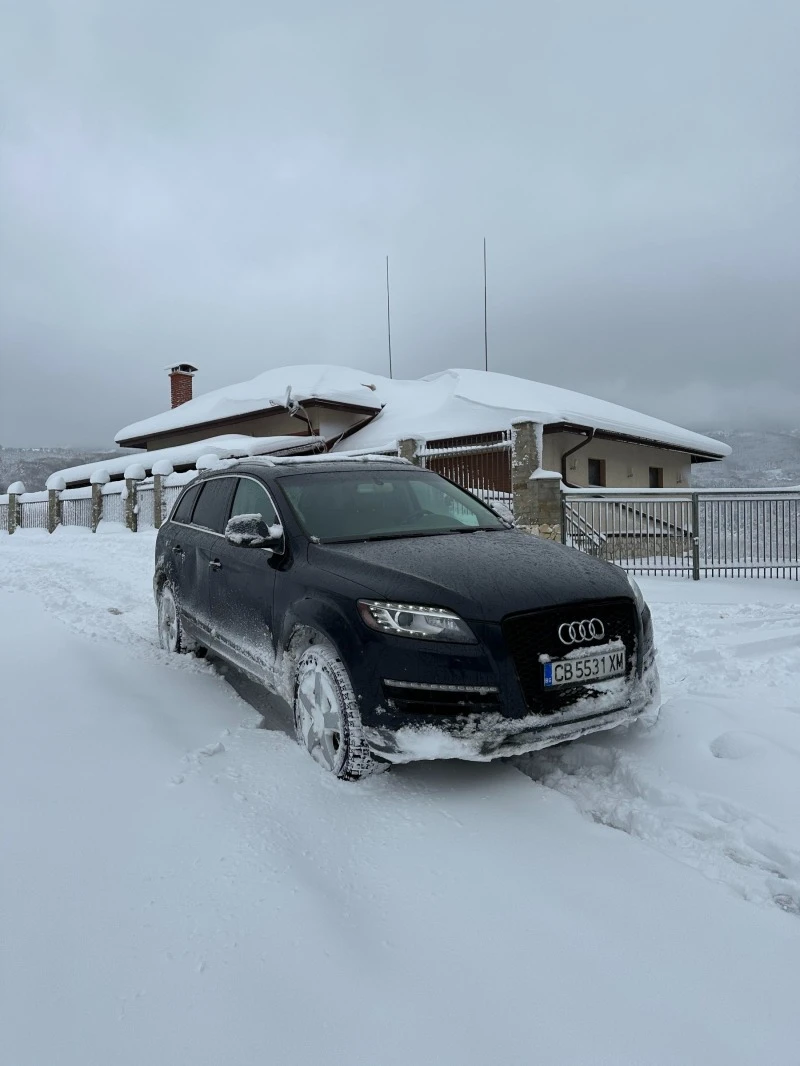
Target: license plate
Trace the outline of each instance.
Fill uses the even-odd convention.
[[[544,679],[544,687],[549,688],[567,685],[577,685],[624,675],[626,668],[624,650],[615,650],[595,655],[589,655],[568,659],[558,659],[543,663]]]

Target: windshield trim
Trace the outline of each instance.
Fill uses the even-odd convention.
[[[487,532],[494,533],[511,531],[511,526],[496,527],[477,526],[469,527],[431,530],[425,531],[384,533],[332,538],[309,537],[315,544],[361,543],[371,541],[420,538],[424,537],[458,535],[479,532]]]

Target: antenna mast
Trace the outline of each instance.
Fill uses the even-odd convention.
[[[487,262],[486,239],[484,236],[483,243],[483,252],[484,308],[484,341],[485,369],[488,373],[488,331],[487,308]]]
[[[387,328],[388,346],[389,372],[390,380],[393,376],[392,361],[391,330],[390,301],[389,266],[389,257],[387,254],[386,259],[386,288],[387,310]]]

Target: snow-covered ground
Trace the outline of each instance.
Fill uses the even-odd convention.
[[[0,535],[0,920],[0,1061],[6,1066],[248,1066],[258,1064],[636,1064],[796,1064],[800,1059],[800,591],[794,582],[642,580],[655,614],[666,703],[657,727],[595,737],[509,764],[413,764],[355,785],[333,781],[279,728],[268,729],[211,665],[185,657],[170,659],[157,648],[150,581],[153,536],[61,530]]]

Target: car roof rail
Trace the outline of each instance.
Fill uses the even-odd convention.
[[[238,458],[237,463],[257,464],[268,466],[301,465],[314,465],[340,462],[385,463],[396,465],[414,465],[407,459],[394,455],[388,455],[338,452],[330,453],[303,455],[277,456],[260,455]]]

